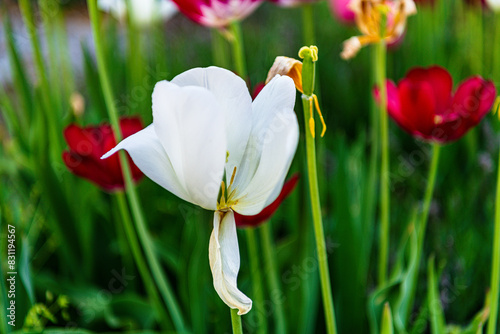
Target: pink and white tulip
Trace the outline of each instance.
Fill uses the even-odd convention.
[[[262,0],[173,0],[180,12],[195,22],[204,26],[215,28],[224,28],[234,21],[240,21],[244,19],[248,16],[261,4]]]

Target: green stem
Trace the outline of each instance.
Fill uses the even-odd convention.
[[[433,143],[432,148],[432,158],[429,171],[427,182],[427,187],[425,193],[422,212],[421,221],[419,226],[418,235],[418,250],[420,254],[422,252],[423,244],[429,212],[434,190],[439,161],[441,144]]]
[[[238,315],[238,309],[231,309],[231,319],[233,334],[243,334],[241,317],[242,316]]]
[[[266,271],[265,271],[268,282],[271,297],[272,296],[282,296],[283,294],[279,283],[278,274],[278,270],[275,259],[276,252],[272,240],[272,234],[270,222],[266,222],[259,228],[263,251]],[[278,298],[278,300],[273,300],[274,310],[275,329],[274,333],[279,334],[287,334],[285,316],[282,300]]]
[[[416,291],[417,280],[419,271],[418,267],[421,261],[423,252],[423,244],[425,237],[426,227],[428,219],[429,211],[433,195],[438,167],[441,146],[435,142],[432,147],[432,156],[428,174],[426,190],[424,195],[422,212],[419,224],[417,227],[417,252],[416,259],[417,267],[412,272],[408,285],[410,288],[410,296],[406,308],[403,318],[406,320],[407,316],[411,311]]]
[[[156,283],[169,311],[177,331],[184,332],[185,327],[181,312],[172,292],[170,285],[162,271],[158,260],[154,250],[152,241],[147,231],[144,217],[136,190],[133,183],[129,163],[124,152],[120,151],[119,156],[126,187],[126,191],[136,226],[137,232]],[[121,141],[122,137],[121,130],[119,126],[118,115],[114,100],[104,55],[100,31],[99,20],[96,0],[88,0],[89,13],[95,46],[99,76],[110,120],[117,142]]]
[[[328,264],[328,260],[321,213],[321,208],[317,175],[316,156],[315,140],[312,135],[310,127],[307,125],[310,118],[310,113],[314,112],[310,109],[309,96],[302,95],[303,109],[305,122],[306,152],[309,184],[311,204],[317,251],[320,274],[320,278],[325,317],[327,328],[327,333],[331,334],[336,333],[336,327],[334,309]]]
[[[148,269],[137,239],[131,219],[127,206],[125,195],[121,192],[115,195],[116,202],[120,212],[121,220],[130,249],[144,284],[147,293],[150,300],[151,301],[156,312],[157,318],[159,322],[164,330],[168,330],[167,314],[162,305],[157,293],[154,282]]]
[[[380,189],[380,237],[379,254],[378,281],[381,286],[386,282],[388,262],[389,240],[389,228],[390,230],[389,211],[390,202],[389,193],[389,149],[388,126],[386,81],[386,46],[384,40],[376,44],[374,67],[376,67],[377,86],[379,87],[380,95],[380,110],[379,119],[381,142],[381,152]]]
[[[244,46],[242,35],[240,21],[233,21],[230,25],[231,32],[233,36],[231,41],[233,54],[233,60],[236,73],[246,81],[248,81],[248,77],[247,72],[245,57]]]
[[[141,31],[130,15],[128,14],[127,23],[128,58],[127,59],[128,71],[127,75],[128,83],[128,91],[130,96],[134,96],[134,91],[139,88],[143,88],[144,71],[146,67],[143,51],[143,42],[141,36]],[[151,114],[145,104],[150,99],[146,98],[140,99],[135,98],[128,105],[131,114],[135,114],[140,113],[144,120],[151,121]],[[129,0],[127,0],[126,2],[128,9],[132,8]],[[130,9],[127,13],[131,13]]]
[[[211,31],[212,51],[212,55],[213,61],[216,66],[228,69],[230,68],[230,61],[228,55],[228,46],[226,40],[217,29],[212,29]]]
[[[254,296],[255,302],[255,308],[257,319],[257,327],[256,333],[260,333],[263,334],[267,333],[267,325],[266,312],[264,302],[262,283],[261,267],[259,259],[261,256],[258,250],[257,239],[254,227],[253,229],[250,227],[245,229],[247,237],[248,249],[250,264],[251,275],[252,283],[252,288]]]
[[[304,44],[308,46],[315,45],[316,41],[315,41],[314,18],[314,8],[312,4],[303,4],[302,7],[302,20],[303,36]]]
[[[499,155],[499,163],[497,167],[498,168],[497,185],[495,206],[494,229],[494,238],[492,254],[491,286],[490,305],[490,316],[488,323],[487,334],[496,334],[499,305],[500,283],[500,153]]]
[[[494,41],[491,45],[493,46],[493,50],[492,73],[493,77],[498,78],[500,77],[500,49],[499,51],[498,45],[500,45],[500,12],[496,12],[495,15]]]

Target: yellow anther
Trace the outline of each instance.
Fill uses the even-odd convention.
[[[493,110],[493,114],[496,114],[500,121],[500,96],[498,96],[494,104]]]
[[[437,125],[441,124],[442,122],[443,124],[443,117],[440,115],[435,115],[434,118],[434,123]]]
[[[326,124],[322,115],[319,105],[318,99],[316,95],[314,94],[313,93],[314,103],[315,101],[315,106],[321,121],[322,125],[322,130],[321,137],[323,137],[326,131]]]
[[[313,102],[313,98],[311,97],[308,98],[309,102],[309,110],[310,114],[309,123],[310,131],[313,138],[315,138],[315,124],[314,117]]]
[[[226,151],[226,164],[228,161],[229,155],[229,151]]]
[[[301,59],[303,59],[307,56],[310,56],[313,62],[316,62],[318,59],[318,49],[316,46],[312,45],[309,47],[307,47],[305,46],[300,49],[298,54]]]
[[[235,178],[235,174],[236,174],[237,167],[235,166],[233,170],[232,175],[230,180],[230,184],[229,187],[231,187]]]

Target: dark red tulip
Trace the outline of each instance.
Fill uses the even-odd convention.
[[[276,199],[268,206],[262,210],[259,214],[251,216],[247,216],[241,215],[236,212],[234,212],[235,219],[237,227],[241,228],[248,227],[256,227],[267,221],[275,212],[284,200],[294,189],[300,177],[298,173],[295,173],[290,179],[286,181],[280,193]]]
[[[116,143],[112,129],[109,124],[105,124],[98,126],[91,126],[82,128],[73,124],[67,127],[64,131],[64,137],[69,147],[69,151],[64,151],[62,157],[68,169],[73,173],[94,183],[103,189],[107,191],[123,190],[125,186],[123,177],[120,166],[118,154],[107,159],[101,160],[101,156],[116,146]],[[143,129],[141,119],[137,117],[121,118],[120,127],[124,138],[125,138]],[[128,157],[134,181],[138,181],[143,175],[141,171],[135,165]]]
[[[466,134],[468,130],[476,126],[491,108],[495,100],[496,92],[494,84],[478,76],[471,77],[461,83],[454,94],[452,94],[453,84],[450,74],[443,68],[435,66],[428,68],[415,68],[409,71],[405,78],[401,80],[397,86],[391,81],[387,81],[387,105],[389,114],[399,126],[412,135],[425,140],[443,143],[454,141]],[[375,95],[378,100],[378,92],[376,88]]]

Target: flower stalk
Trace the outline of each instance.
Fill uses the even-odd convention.
[[[233,334],[243,334],[241,317],[242,316],[238,315],[238,309],[230,309],[231,311],[231,319]]]
[[[314,129],[314,111],[312,102],[315,96],[314,91],[315,63],[318,59],[317,54],[318,49],[314,46],[309,47],[303,47],[299,52],[299,56],[303,59],[302,72],[302,85],[303,91],[302,98],[305,124],[310,124],[305,126],[307,168],[310,191],[310,195],[317,252],[320,274],[320,278],[325,317],[327,328],[327,333],[331,334],[336,333],[336,326],[334,308],[328,264],[326,245],[322,220],[316,160],[316,153]]]
[[[255,228],[250,227],[245,229],[249,256],[253,294],[255,302],[257,315],[257,327],[256,333],[263,334],[267,333],[267,322],[264,301],[261,270],[261,265],[259,260],[261,256],[258,247],[257,238]]]
[[[494,224],[494,237],[492,255],[491,285],[490,306],[490,317],[488,321],[487,334],[495,334],[496,332],[499,306],[500,284],[500,152],[499,157],[496,194]],[[500,111],[500,98],[498,98],[494,109],[498,114]]]
[[[146,292],[153,305],[153,306],[156,311],[158,321],[164,330],[168,330],[167,315],[158,296],[154,283],[154,282],[148,269],[137,239],[127,205],[125,196],[123,192],[119,192],[114,196],[121,216],[121,222],[123,226],[128,243],[131,252],[145,286]]]
[[[303,38],[305,45],[313,45],[317,42],[315,41],[314,18],[314,8],[312,4],[303,4],[302,7],[302,24]]]
[[[145,220],[136,190],[133,182],[129,163],[124,152],[120,152],[119,156],[126,187],[126,192],[130,205],[139,238],[144,249],[146,257],[154,278],[161,294],[170,312],[176,330],[181,332],[185,331],[185,327],[179,307],[175,299],[169,283],[163,273],[160,265],[152,246],[152,242],[146,228]],[[118,118],[118,114],[114,100],[110,80],[105,61],[104,52],[100,31],[99,19],[96,0],[89,0],[88,5],[89,13],[95,45],[96,54],[99,77],[110,120],[117,142],[122,141],[122,136]]]
[[[378,275],[378,281],[382,286],[386,281],[387,275],[389,244],[390,219],[389,214],[390,201],[389,192],[389,149],[388,126],[387,101],[386,74],[386,44],[384,40],[380,40],[375,46],[375,54],[374,64],[376,72],[376,81],[380,91],[380,104],[379,115],[381,155],[380,180],[380,229],[379,252]]]
[[[266,276],[268,279],[268,284],[271,295],[282,294],[280,286],[279,287],[278,271],[275,259],[275,250],[272,241],[272,234],[269,220],[259,228],[263,251],[264,253],[264,259],[266,271]],[[283,334],[287,333],[284,309],[282,301],[278,301],[274,303],[275,311],[274,309],[275,325],[275,333],[279,334]]]
[[[241,30],[241,26],[239,21],[233,21],[230,25],[232,50],[233,54],[233,59],[235,71],[236,71],[238,75],[246,81],[248,81],[246,64],[245,57],[243,38]]]

